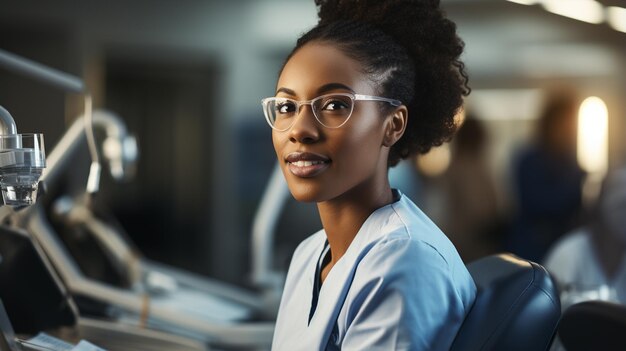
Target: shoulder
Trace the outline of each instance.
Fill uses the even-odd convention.
[[[459,255],[454,246],[449,239],[431,219],[416,205],[406,196],[402,196],[401,200],[392,204],[389,219],[384,228],[380,231],[385,233],[380,243],[390,241],[389,246],[404,245],[408,246],[406,251],[416,255],[416,251],[421,251],[421,256],[428,255],[438,256],[437,260],[443,260],[447,266],[462,263]]]
[[[552,247],[548,253],[543,263],[546,268],[551,271],[567,269],[569,267],[573,267],[581,258],[581,252],[589,247],[590,241],[588,229],[584,228],[580,228],[571,233],[566,235],[558,240]]]
[[[573,283],[592,284],[598,284],[605,283],[605,275],[596,255],[593,250],[590,234],[587,228],[581,228],[559,240],[554,246],[548,254],[544,262],[544,266],[555,280],[563,287]]]
[[[426,284],[440,291],[445,290],[457,296],[466,303],[470,302],[475,292],[475,285],[466,267],[452,243],[427,216],[408,199],[404,199],[392,205],[388,215],[389,219],[380,229],[379,236],[363,249],[357,268],[355,278],[356,283],[370,284],[376,280],[383,286],[392,286],[396,288],[409,290],[422,289]]]
[[[369,228],[376,232],[368,244],[363,246],[358,264],[355,278],[357,283],[367,284],[377,280],[384,285],[390,284],[396,288],[409,290],[422,289],[425,285],[429,285],[440,292],[444,290],[458,297],[466,303],[470,303],[475,293],[475,285],[466,267],[454,246],[441,230],[407,197],[402,196],[400,200],[387,208],[384,212],[379,214],[383,219],[379,220],[380,225]]]
[[[459,322],[472,305],[476,294],[476,288],[472,278],[460,258],[449,257],[429,242],[408,236],[398,236],[377,242],[370,248],[358,263],[346,302],[348,310],[348,321],[360,315],[367,314],[369,309],[376,309],[375,305],[382,305],[391,308],[401,307],[403,311],[402,324],[415,326],[415,330],[432,330],[431,322],[427,322],[423,317],[427,315],[445,324],[451,320]]]
[[[447,281],[446,285],[454,286],[458,284],[464,285],[472,280],[460,257],[450,255],[445,251],[429,242],[413,237],[392,236],[374,244],[363,256],[357,267],[357,274],[366,272],[361,276],[367,280],[380,279],[388,282],[397,281],[410,282],[416,285],[421,285],[425,283],[431,283],[435,280]]]
[[[439,271],[446,271],[450,268],[445,256],[434,246],[429,243],[422,240],[406,236],[402,236],[401,233],[396,232],[383,239],[375,243],[364,253],[359,265],[361,267],[368,267],[371,274],[373,270],[381,276],[387,276],[395,274],[411,272],[416,273],[422,271],[429,271],[433,268]]]

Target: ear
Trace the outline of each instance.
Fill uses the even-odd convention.
[[[405,105],[401,105],[394,110],[385,120],[385,134],[383,140],[383,145],[387,147],[393,146],[403,135],[407,125],[408,119],[408,111]]]

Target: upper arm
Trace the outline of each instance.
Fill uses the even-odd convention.
[[[394,240],[375,246],[360,262],[350,290],[346,320],[347,329],[341,349],[371,349],[390,350],[405,349],[415,350],[448,349],[465,315],[465,310],[462,295],[458,290],[453,270],[441,254],[434,248],[426,243],[406,240]]]

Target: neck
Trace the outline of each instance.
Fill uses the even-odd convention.
[[[375,210],[393,202],[393,194],[386,176],[381,186],[375,187],[369,186],[365,184],[358,186],[343,194],[339,197],[331,200],[318,203],[318,208],[323,226],[326,233],[330,248],[331,256],[331,261],[329,264],[330,268],[343,256],[365,221]]]

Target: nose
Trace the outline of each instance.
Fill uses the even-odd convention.
[[[320,126],[317,122],[312,110],[312,105],[303,105],[299,110],[295,120],[289,131],[289,137],[291,142],[296,143],[296,142],[309,144],[318,140],[320,136]]]

